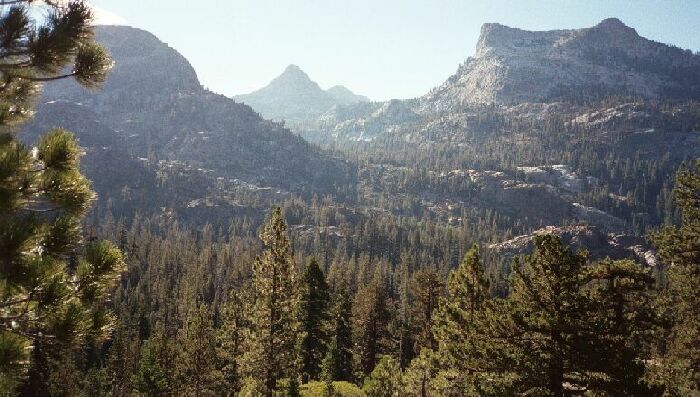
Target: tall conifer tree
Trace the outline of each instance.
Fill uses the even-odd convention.
[[[357,368],[362,375],[369,375],[376,365],[381,355],[387,353],[388,337],[387,329],[389,321],[389,316],[386,293],[379,281],[375,280],[371,283],[360,288],[357,293],[353,305],[353,335]]]
[[[300,323],[300,353],[302,382],[307,383],[310,379],[318,380],[320,374],[322,361],[324,357],[328,340],[327,336],[328,332],[329,289],[324,276],[315,258],[310,258],[301,276],[299,317]]]
[[[429,267],[417,271],[412,277],[410,285],[410,295],[412,303],[411,308],[412,327],[415,341],[414,350],[416,356],[423,348],[434,350],[438,347],[433,333],[433,316],[437,309],[438,303],[444,294],[444,290],[445,284],[440,274],[433,267]]]
[[[208,308],[203,303],[199,303],[190,309],[184,324],[179,331],[176,339],[178,343],[178,352],[176,369],[181,387],[187,394],[197,397],[207,395],[216,389],[217,384],[220,380],[220,374],[216,367],[216,335],[212,323],[212,319]]]
[[[510,361],[508,348],[504,341],[505,331],[509,326],[505,300],[490,298],[489,293],[490,283],[485,276],[478,247],[474,245],[466,254],[459,267],[451,272],[447,285],[447,295],[441,302],[434,319],[434,333],[439,349],[439,382],[447,395],[506,395],[511,392],[510,385],[511,376],[509,371]]]
[[[264,389],[263,393],[268,396],[273,396],[277,387],[278,380],[297,376],[296,372],[297,352],[296,345],[299,327],[297,318],[298,294],[294,263],[291,253],[291,247],[281,208],[276,208],[259,236],[265,249],[261,256],[256,258],[253,264],[252,284],[253,304],[251,312],[247,351],[244,356],[245,366],[249,377],[257,379]]]
[[[221,368],[222,380],[226,387],[235,393],[240,390],[242,383],[241,375],[242,375],[241,363],[240,363],[244,347],[244,331],[247,325],[247,312],[250,308],[248,296],[245,290],[234,290],[229,295],[229,300],[223,305],[221,316],[222,325],[217,335],[219,341],[217,351],[217,355]]]
[[[330,342],[323,363],[323,375],[325,380],[349,381],[353,381],[353,357],[352,312],[352,299],[346,287],[342,284],[336,286],[333,293],[330,313],[329,330],[329,336]]]
[[[516,390],[521,393],[535,393],[559,397],[588,393],[619,396],[654,395],[642,382],[641,364],[648,361],[645,351],[651,326],[649,299],[644,296],[644,292],[651,280],[650,275],[638,265],[629,261],[607,261],[593,265],[588,265],[586,252],[573,252],[564,246],[559,236],[546,235],[535,238],[535,250],[522,264],[516,263],[510,299],[511,324],[509,340],[515,359],[514,371],[517,375]]]

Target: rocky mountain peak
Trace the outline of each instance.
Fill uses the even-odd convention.
[[[241,101],[249,105],[265,118],[278,119],[295,122],[303,121],[317,117],[327,111],[335,105],[342,105],[368,101],[368,98],[356,94],[342,86],[335,86],[328,90],[324,90],[314,81],[298,66],[294,64],[289,64],[282,73],[271,81],[267,86],[248,94],[235,96],[234,99]]]
[[[628,26],[618,18],[606,18],[596,25],[595,28],[609,32],[614,33],[625,33],[634,32],[636,35],[636,30]]]
[[[201,86],[195,70],[186,58],[176,50],[149,32],[141,29],[127,26],[104,25],[95,27],[95,36],[97,41],[105,44],[116,61],[115,68],[110,75],[107,84],[116,84],[118,79],[122,77],[130,77],[133,81],[135,75],[146,81],[156,80],[162,90],[200,90]],[[137,71],[133,67],[138,67],[142,69]],[[147,64],[151,68],[143,68]],[[158,88],[149,86],[148,88]]]
[[[272,80],[271,85],[284,85],[301,86],[305,86],[313,88],[317,88],[318,84],[311,80],[307,73],[306,73],[298,66],[293,64],[289,64],[285,69],[279,76]]]
[[[607,18],[591,28],[542,31],[528,31],[493,23],[483,24],[474,56],[469,58],[449,80],[423,98],[428,107],[443,109],[458,107],[470,103],[490,103],[513,104],[531,102],[575,101],[596,99],[611,95],[626,95],[655,100],[677,100],[700,99],[700,57],[690,51],[656,42],[639,36],[635,29],[614,18]]]
[[[477,43],[477,53],[492,48],[498,48],[510,46],[525,38],[530,32],[520,29],[511,27],[497,23],[486,23],[482,25],[479,39]]]
[[[301,76],[307,78],[308,78],[308,76],[298,65],[294,64],[289,64],[285,69],[282,74],[284,77],[284,75],[293,76]]]
[[[586,28],[572,31],[572,36],[588,45],[595,45],[601,48],[617,48],[627,52],[636,48],[645,46],[652,42],[640,36],[635,29],[626,25],[620,20],[616,18],[609,18],[602,21],[598,24],[590,28]]]
[[[105,104],[114,101],[120,101],[125,97],[136,97],[143,101],[158,97],[166,97],[176,93],[190,93],[203,91],[194,68],[184,56],[151,33],[144,30],[127,26],[101,25],[95,28],[95,38],[107,48],[114,61],[114,66],[105,83],[104,89],[86,95],[86,91],[71,79],[67,79],[46,85],[44,92],[45,100],[64,99],[78,102],[85,101]],[[142,106],[139,102],[133,106]]]

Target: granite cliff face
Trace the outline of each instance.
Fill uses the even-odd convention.
[[[355,94],[344,86],[334,86],[325,91],[296,65],[289,65],[282,74],[271,81],[267,86],[248,94],[235,96],[234,99],[250,106],[266,118],[276,120],[284,120],[292,123],[314,119],[336,105],[345,105],[370,101],[367,97]]]
[[[404,140],[457,140],[462,131],[481,129],[485,113],[491,119],[512,120],[518,123],[541,124],[544,120],[557,118],[568,125],[575,125],[583,129],[641,131],[652,129],[672,131],[693,128],[700,118],[694,106],[688,106],[689,101],[700,101],[700,56],[690,51],[648,40],[617,19],[607,19],[590,28],[533,32],[493,23],[483,25],[475,54],[462,64],[454,75],[428,93],[416,99],[378,103],[349,104],[334,106],[314,121],[300,127],[302,134],[310,139],[324,142],[330,139],[368,141],[392,135]],[[382,112],[387,107],[403,111]],[[658,103],[669,104],[664,109]]]
[[[513,104],[527,102],[550,102],[560,100],[582,100],[599,98],[609,95],[627,95],[649,99],[679,100],[700,98],[700,56],[688,51],[649,40],[638,35],[636,31],[615,18],[605,20],[591,28],[534,32],[493,23],[483,25],[475,53],[444,83],[423,98],[425,105],[441,110],[477,103]]]

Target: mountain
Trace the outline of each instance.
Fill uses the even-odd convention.
[[[226,182],[258,188],[269,187],[304,194],[330,192],[355,177],[353,169],[345,160],[336,158],[292,133],[280,124],[263,119],[248,106],[204,89],[198,81],[195,71],[183,56],[146,31],[124,26],[97,26],[96,37],[111,52],[115,65],[102,90],[88,91],[71,81],[62,81],[46,85],[40,104],[37,119],[26,127],[26,140],[30,141],[43,127],[60,126],[72,129],[88,151],[84,167],[88,175],[110,178],[118,187],[137,188],[129,182],[141,179],[140,170],[169,176],[171,181],[180,178],[185,193],[179,191],[183,199],[206,196]],[[109,162],[112,174],[95,171],[95,167],[104,166],[107,154],[121,157],[125,167]],[[98,194],[105,193],[99,181],[95,177]],[[94,136],[96,127],[100,138]]]
[[[109,48],[117,62],[102,91],[86,91],[69,81],[47,84],[35,121],[25,126],[27,141],[54,125],[74,130],[87,152],[83,166],[102,198],[100,204],[167,214],[199,222],[226,220],[233,213],[260,213],[285,200],[324,198],[329,205],[348,208],[353,213],[430,219],[454,227],[489,223],[489,238],[501,233],[507,238],[551,225],[589,224],[607,233],[640,232],[669,218],[668,178],[682,162],[700,153],[700,105],[694,102],[670,103],[621,96],[582,103],[575,100],[549,100],[544,102],[488,103],[462,101],[453,79],[425,96],[410,100],[344,103],[339,98],[352,98],[342,87],[324,91],[297,67],[291,66],[264,90],[279,104],[303,97],[299,92],[306,92],[327,107],[314,120],[296,124],[298,136],[279,123],[262,119],[250,106],[203,89],[187,59],[149,33],[132,27],[98,27],[97,38]],[[301,138],[332,145],[333,151],[325,151]]]
[[[367,190],[376,195],[383,194],[377,184],[397,195],[423,201],[426,210],[447,222],[461,224],[465,207],[489,215],[529,232],[551,225],[588,224],[610,233],[638,232],[648,225],[657,225],[671,216],[660,203],[668,203],[669,185],[663,175],[672,175],[682,162],[694,159],[700,151],[700,79],[699,55],[640,37],[635,30],[612,18],[588,29],[530,32],[494,24],[484,24],[475,55],[458,68],[457,73],[438,87],[419,98],[334,106],[314,121],[293,127],[307,139],[333,148],[360,153],[361,160],[369,159],[381,164],[368,164],[360,168],[360,176],[382,174],[382,180]],[[407,169],[419,170],[422,183],[406,180]],[[423,187],[430,180],[436,190]]]
[[[361,95],[356,94],[347,88],[341,85],[336,85],[326,90],[326,92],[332,96],[335,100],[337,104],[343,105],[355,103],[366,102],[370,101],[368,97]]]
[[[493,23],[483,25],[474,56],[469,58],[445,83],[427,95],[425,101],[451,107],[467,103],[488,103],[511,104],[527,102],[549,102],[557,100],[583,100],[600,98],[609,95],[627,95],[655,100],[675,100],[700,99],[700,55],[641,37],[635,30],[614,18],[609,18],[592,27],[581,29],[545,31],[528,31]]]
[[[283,72],[266,86],[249,94],[235,96],[234,99],[248,104],[265,118],[293,122],[304,121],[318,117],[335,105],[344,105],[370,101],[367,97],[355,94],[344,86],[335,86],[323,91],[316,82],[312,81],[308,75],[296,65],[289,65]]]
[[[609,18],[590,28],[533,32],[493,23],[483,24],[475,54],[458,67],[457,72],[440,85],[419,98],[400,101],[338,105],[330,109],[315,120],[297,128],[306,138],[319,142],[331,140],[369,141],[391,135],[391,139],[412,140],[459,139],[459,131],[473,129],[475,124],[484,124],[481,114],[488,113],[487,117],[541,124],[545,119],[560,118],[563,123],[576,124],[581,128],[641,130],[658,129],[670,130],[687,129],[700,120],[693,102],[700,100],[700,55],[641,37],[634,29],[625,25],[619,19]],[[382,111],[387,107],[403,110],[389,113]]]

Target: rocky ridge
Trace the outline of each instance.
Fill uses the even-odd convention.
[[[474,55],[466,60],[451,77],[435,89],[416,99],[378,103],[334,106],[317,119],[298,128],[302,134],[312,140],[325,141],[329,139],[368,141],[390,135],[402,135],[401,139],[420,140],[442,138],[448,133],[473,129],[481,114],[487,112],[511,120],[542,122],[554,118],[581,129],[643,131],[654,129],[677,130],[700,129],[700,112],[695,104],[700,97],[700,56],[690,51],[646,39],[617,19],[611,17],[590,28],[533,32],[493,23],[484,25]],[[404,110],[385,116],[377,111],[387,105]]]
[[[564,242],[575,250],[584,249],[589,252],[589,258],[596,260],[608,258],[615,259],[635,258],[642,263],[650,267],[656,266],[658,262],[656,255],[653,249],[649,247],[644,238],[617,233],[606,233],[596,227],[579,225],[559,227],[550,226],[537,230],[530,234],[518,236],[503,242],[489,245],[488,249],[508,259],[521,255],[530,254],[534,248],[534,240],[536,236],[548,234],[559,236]]]
[[[493,23],[483,25],[475,53],[446,82],[423,97],[423,104],[437,109],[456,108],[471,103],[513,104],[527,102],[550,102],[560,100],[588,100],[611,95],[625,95],[655,100],[683,100],[700,98],[700,56],[689,51],[643,38],[632,28],[615,18],[609,18],[590,28],[546,31],[528,31]]]

